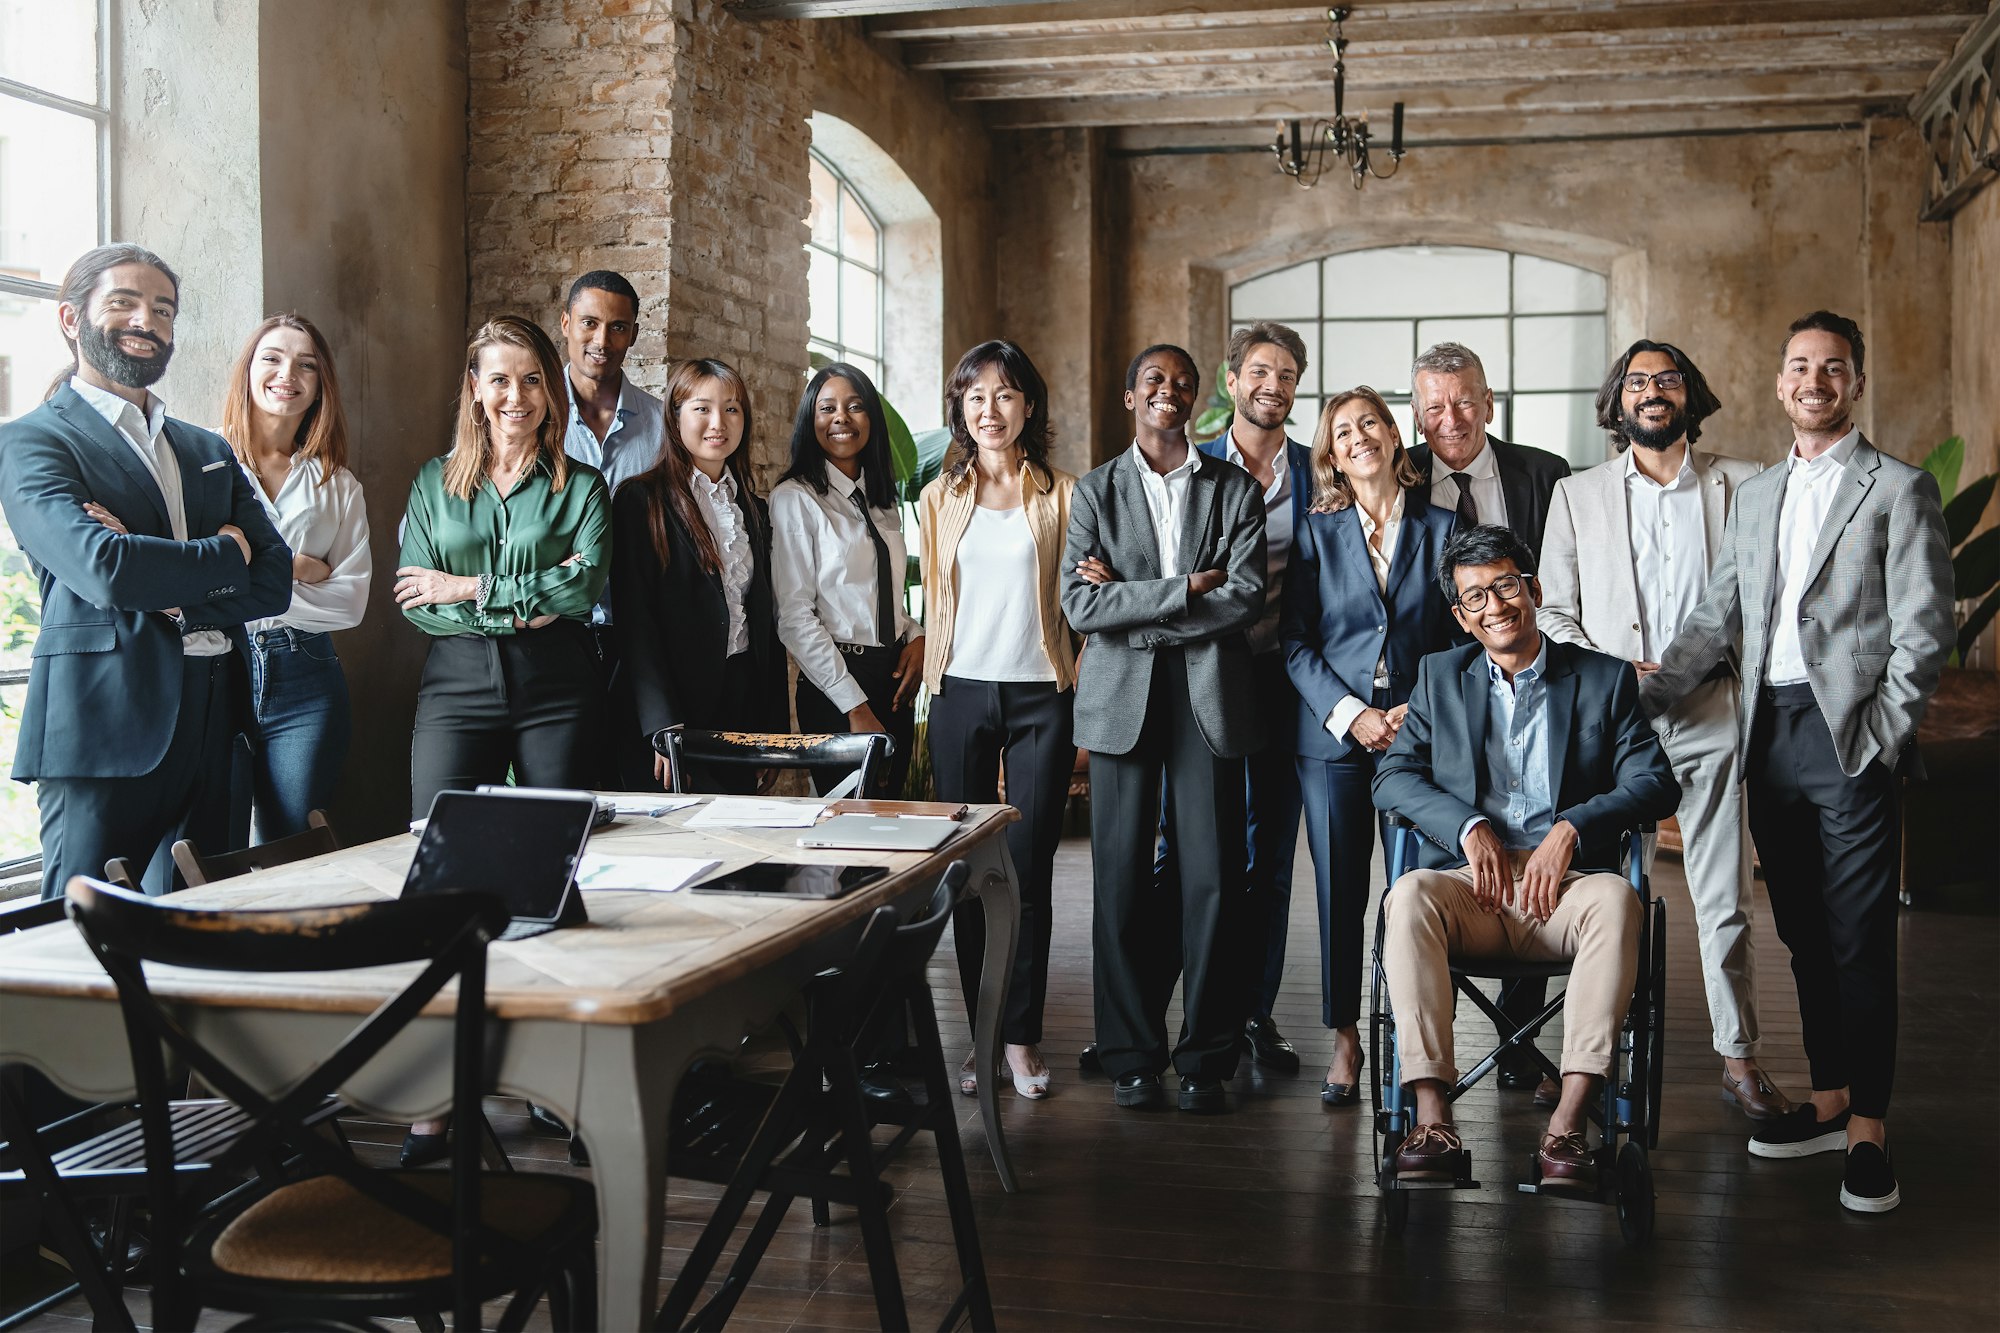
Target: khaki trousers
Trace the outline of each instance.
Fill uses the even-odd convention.
[[[1401,876],[1385,899],[1384,964],[1404,1080],[1457,1080],[1453,1042],[1454,992],[1449,970],[1450,959],[1572,960],[1564,1002],[1561,1071],[1607,1076],[1612,1069],[1618,1035],[1633,994],[1643,909],[1628,880],[1611,872],[1566,875],[1564,893],[1547,923],[1537,922],[1521,912],[1519,878],[1529,853],[1512,853],[1516,901],[1497,914],[1482,910],[1474,896],[1471,869],[1417,870]]]

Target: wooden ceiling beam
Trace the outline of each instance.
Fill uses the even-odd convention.
[[[1726,135],[1861,124],[1863,118],[1852,103],[1831,102],[1762,106],[1599,112],[1586,118],[1510,113],[1429,117],[1405,130],[1410,150],[1466,144]],[[1174,124],[1108,128],[1107,148],[1119,155],[1202,152],[1257,154],[1270,152],[1273,126]]]

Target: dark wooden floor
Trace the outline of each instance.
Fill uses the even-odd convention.
[[[1091,1038],[1088,841],[1071,839],[1062,850],[1045,1052],[1056,1071],[1055,1095],[1041,1104],[1007,1098],[1005,1123],[1023,1188],[1013,1197],[1000,1191],[972,1101],[960,1118],[1001,1327],[1463,1328],[1645,1327],[1990,1329],[2000,1325],[2000,1151],[1995,1142],[2000,1074],[2000,923],[1991,913],[1905,912],[1902,1044],[1892,1138],[1905,1204],[1885,1217],[1850,1216],[1837,1205],[1840,1159],[1831,1155],[1786,1163],[1749,1158],[1746,1121],[1721,1099],[1678,862],[1664,857],[1655,878],[1671,920],[1668,1062],[1658,1169],[1658,1236],[1648,1251],[1627,1250],[1610,1209],[1519,1195],[1512,1189],[1543,1118],[1518,1094],[1481,1087],[1462,1101],[1460,1119],[1486,1189],[1414,1198],[1407,1234],[1391,1239],[1379,1221],[1366,1109],[1324,1110],[1316,1090],[1331,1045],[1320,1026],[1309,864],[1301,845],[1290,964],[1277,1018],[1307,1059],[1299,1077],[1240,1073],[1227,1117],[1119,1111],[1104,1082],[1078,1076],[1074,1055]],[[856,1228],[845,1216],[816,1231],[801,1206],[790,1217],[735,1320],[743,1328],[867,1328],[877,1323]],[[896,1242],[914,1325],[935,1326],[957,1281],[948,1225],[928,1153],[899,1168]],[[1808,1086],[1790,977],[1760,893],[1758,927],[1767,1070],[1789,1092]],[[706,1215],[707,1192],[673,1196],[661,1275],[670,1281]],[[494,1119],[513,1153],[553,1167],[558,1145],[525,1136],[518,1103],[496,1102]],[[950,1048],[967,1042],[947,946],[934,970]],[[73,1333],[87,1316],[74,1301],[29,1327]],[[1462,1052],[1477,1042],[1480,1024],[1461,1014]]]

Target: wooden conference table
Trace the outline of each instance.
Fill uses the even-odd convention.
[[[719,873],[767,859],[882,865],[889,877],[834,902],[784,903],[732,896],[600,891],[585,895],[591,924],[491,947],[487,986],[494,1089],[558,1110],[586,1137],[593,1160],[601,1229],[600,1318],[605,1329],[648,1328],[657,1306],[669,1112],[683,1070],[702,1053],[734,1051],[744,1035],[769,1023],[812,974],[841,960],[875,907],[926,898],[951,860],[964,858],[989,922],[974,1044],[982,1070],[991,1070],[1018,927],[1017,893],[1003,830],[1019,816],[1010,806],[976,806],[950,841],[933,854],[801,850],[796,828],[686,829],[689,808],[656,819],[628,817],[592,836],[591,851],[618,856],[716,859]],[[67,921],[0,938],[0,1062],[33,1065],[74,1096],[113,1101],[135,1095],[122,1019],[109,981]],[[415,969],[387,968],[336,974],[224,974],[148,968],[157,994],[183,1003],[181,1021],[268,1090],[285,1087],[329,1050]],[[185,892],[177,900],[191,907],[258,908],[365,901],[398,894],[417,840],[398,836]],[[342,1093],[356,1109],[397,1122],[438,1114],[450,1105],[450,1015],[447,995],[368,1065]],[[981,1077],[979,1105],[1001,1182],[1015,1189],[997,1114],[995,1078]]]

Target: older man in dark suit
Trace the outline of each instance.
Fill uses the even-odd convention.
[[[1259,740],[1248,630],[1264,611],[1265,514],[1261,489],[1244,469],[1194,450],[1185,436],[1200,379],[1191,357],[1179,347],[1159,345],[1142,352],[1127,372],[1125,403],[1134,413],[1134,444],[1078,482],[1071,503],[1061,603],[1071,626],[1089,637],[1078,668],[1075,743],[1091,752],[1097,1050],[1119,1106],[1150,1109],[1164,1102],[1161,1076],[1170,1061],[1163,1017],[1177,977],[1183,981],[1185,1023],[1170,1058],[1181,1076],[1179,1104],[1184,1111],[1226,1110],[1223,1084],[1235,1071],[1244,1014],[1242,915],[1246,908],[1244,758]],[[1156,885],[1152,869],[1163,778],[1167,783],[1166,822],[1179,872]]]
[[[124,856],[145,867],[146,890],[162,894],[174,884],[170,846],[181,835],[217,851],[227,844],[229,752],[245,687],[238,676],[244,621],[283,613],[291,597],[292,556],[221,437],[170,417],[150,387],[163,374],[172,351],[179,281],[162,260],[137,246],[114,245],[87,252],[68,271],[57,310],[63,334],[78,356],[73,372],[40,407],[0,429],[0,506],[39,578],[43,611],[12,776],[39,783],[44,897],[59,897],[73,874],[102,875],[107,858]]]
[[[1415,1127],[1397,1153],[1396,1171],[1419,1179],[1454,1176],[1464,1147],[1452,1126],[1448,1089],[1454,1081],[1452,956],[1574,960],[1564,1000],[1560,1096],[1535,1157],[1542,1186],[1594,1192],[1598,1169],[1586,1138],[1588,1107],[1613,1065],[1621,1021],[1631,1001],[1643,907],[1618,869],[1621,832],[1672,815],[1681,795],[1664,751],[1641,709],[1632,664],[1547,637],[1535,625],[1540,599],[1532,555],[1510,529],[1485,525],[1454,534],[1441,556],[1439,577],[1459,624],[1477,642],[1424,658],[1398,737],[1378,765],[1372,789],[1377,807],[1408,818],[1425,836],[1418,869],[1401,876],[1384,900],[1383,964],[1398,1034],[1401,1066],[1415,1099]]]

